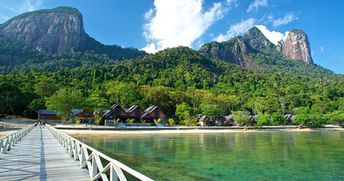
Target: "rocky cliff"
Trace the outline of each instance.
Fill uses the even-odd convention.
[[[23,43],[39,51],[54,54],[62,54],[77,51],[81,51],[85,49],[85,44],[87,35],[84,30],[82,15],[77,9],[66,7],[61,7],[49,10],[40,10],[23,14],[13,18],[0,26],[0,33],[7,37]]]
[[[145,55],[146,53],[133,48],[125,48],[115,45],[104,45],[91,37],[84,31],[83,20],[82,14],[77,9],[69,7],[57,7],[59,8],[41,10],[25,13],[15,17],[0,25],[0,34],[14,41],[22,43],[29,47],[44,53],[61,55],[76,52],[90,50],[95,51],[95,53],[106,54],[114,59],[130,59]]]
[[[290,31],[284,43],[283,48],[283,53],[286,58],[294,60],[301,60],[307,64],[313,64],[313,60],[312,59],[310,46],[307,35],[301,30],[293,30],[291,31]]]
[[[226,62],[238,64],[244,67],[255,67],[256,65],[254,61],[250,59],[250,53],[256,53],[264,50],[265,49],[274,47],[274,45],[262,34],[258,28],[254,27],[247,32],[242,36],[239,36],[224,42],[218,43],[220,42],[213,42],[203,45],[199,51],[203,54],[222,60]]]
[[[238,64],[242,66],[247,68],[252,67],[256,67],[257,63],[256,58],[251,58],[258,54],[261,58],[267,60],[264,62],[268,63],[272,61],[277,57],[282,56],[286,59],[297,60],[301,60],[307,64],[313,64],[310,48],[307,36],[303,31],[298,30],[294,30],[289,33],[285,43],[282,39],[276,46],[268,40],[261,32],[258,28],[254,27],[247,32],[242,36],[239,36],[224,42],[214,42],[208,43],[202,46],[199,51],[203,54],[226,62]]]

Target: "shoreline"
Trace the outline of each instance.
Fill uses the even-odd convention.
[[[134,135],[157,134],[187,134],[220,133],[240,133],[263,132],[298,132],[321,131],[344,131],[344,128],[333,127],[327,128],[304,128],[300,129],[296,126],[290,126],[286,127],[284,126],[256,128],[256,127],[245,128],[241,127],[163,127],[159,128],[153,127],[140,127],[122,128],[86,127],[56,126],[54,127],[68,134],[75,135],[83,134],[106,135]]]

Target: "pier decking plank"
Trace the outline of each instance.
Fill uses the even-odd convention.
[[[8,181],[15,180],[39,180],[44,181],[65,180],[82,181],[89,180],[88,171],[79,167],[78,162],[72,160],[64,148],[59,144],[57,140],[47,128],[42,128],[36,127],[18,143],[11,150],[5,154],[0,154],[0,180],[4,180]]]

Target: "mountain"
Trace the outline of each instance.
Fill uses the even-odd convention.
[[[293,60],[301,60],[307,64],[313,64],[313,61],[311,55],[311,50],[309,42],[306,33],[301,30],[293,30],[289,32],[287,37],[283,46],[283,53],[286,58]]]
[[[213,42],[207,43],[202,46],[199,51],[203,54],[229,63],[234,63],[239,65],[245,68],[253,68],[260,67],[259,63],[260,64],[271,64],[271,62],[284,64],[283,60],[284,61],[291,60],[301,60],[307,64],[313,64],[310,52],[310,47],[307,36],[303,31],[299,30],[294,30],[289,33],[287,38],[285,42],[281,41],[279,43],[277,46],[270,42],[261,32],[258,28],[254,27],[249,30],[242,36],[238,36],[227,41],[221,42]],[[260,63],[256,60],[258,55],[260,59],[264,59]],[[279,59],[283,59],[282,61]]]
[[[92,50],[100,54],[104,53],[115,59],[130,59],[145,55],[145,52],[132,48],[124,48],[114,45],[104,45],[94,39],[87,34],[84,29],[82,14],[77,9],[69,7],[59,7],[52,9],[46,9],[25,13],[15,17],[0,25],[0,34],[9,39],[22,43],[35,50],[41,52],[51,55],[55,54],[60,55],[78,52],[83,52],[87,50]]]

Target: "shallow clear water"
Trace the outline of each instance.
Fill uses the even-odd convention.
[[[344,131],[315,131],[313,132],[261,132],[189,134],[163,134],[141,135],[100,136],[80,135],[72,135],[80,140],[156,180],[282,180],[344,180]]]

